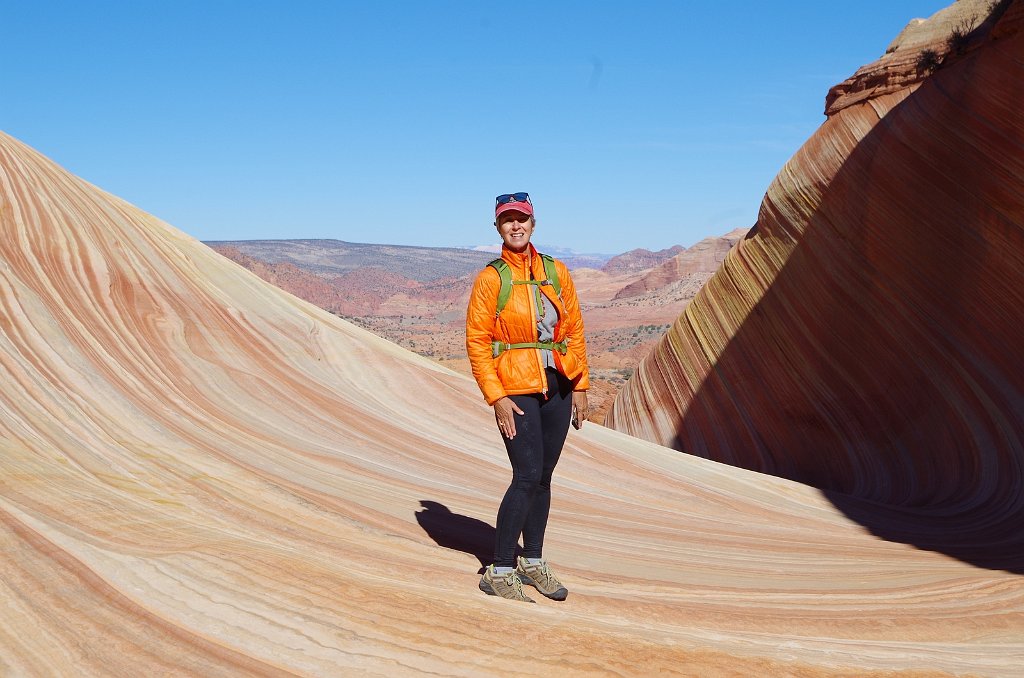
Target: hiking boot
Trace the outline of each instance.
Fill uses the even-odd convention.
[[[533,585],[540,593],[549,598],[558,601],[562,601],[566,599],[568,591],[555,576],[545,560],[535,565],[529,563],[526,558],[519,556],[517,560],[516,572],[523,583]]]
[[[524,595],[522,582],[515,569],[506,575],[500,575],[494,571],[494,565],[489,565],[481,578],[479,585],[480,590],[490,595],[494,595],[513,600],[534,603],[535,601]]]

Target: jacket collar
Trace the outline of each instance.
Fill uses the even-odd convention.
[[[501,258],[508,263],[513,272],[512,276],[514,280],[524,280],[529,279],[528,261],[532,261],[533,273],[533,280],[542,281],[546,279],[546,272],[540,255],[531,242],[522,253],[513,252],[502,245]],[[564,306],[560,297],[555,294],[553,288],[549,286],[542,286],[538,288],[551,302],[555,307],[560,317],[565,313]],[[533,259],[528,259],[528,253]]]
[[[536,279],[540,280],[544,279],[543,265],[540,259],[540,257],[532,243],[528,243],[527,247],[522,253],[514,252],[502,244],[501,258],[507,262],[512,270],[525,277],[517,279],[526,279],[529,275],[529,271],[528,262],[532,261],[533,271]],[[539,276],[538,275],[538,264],[540,265]]]

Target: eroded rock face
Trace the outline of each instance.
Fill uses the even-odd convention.
[[[854,75],[831,89],[826,98],[825,113],[830,116],[849,106],[914,86],[930,76],[938,69],[952,65],[992,37],[998,37],[998,32],[993,36],[992,27],[1000,22],[1000,32],[1016,32],[1021,19],[1019,7],[1004,17],[1011,0],[959,0],[928,19],[913,19],[899,34],[888,47],[881,58],[860,68]]]
[[[940,550],[976,563],[1020,570],[1021,534],[1019,527],[1024,511],[1024,375],[1018,355],[1024,334],[1024,34],[1019,29],[1024,2],[1004,5],[969,51],[919,82],[840,107],[781,171],[767,192],[755,228],[736,248],[622,390],[605,420],[609,426],[689,453],[785,477],[821,488],[877,534]],[[959,12],[978,3],[960,2],[952,7]]]

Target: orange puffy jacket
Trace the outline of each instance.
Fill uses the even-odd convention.
[[[492,354],[492,341],[497,340],[509,343],[529,343],[538,341],[537,314],[532,285],[513,285],[510,297],[500,316],[496,318],[497,301],[501,277],[493,267],[487,266],[478,275],[473,286],[467,310],[466,333],[467,350],[473,373],[488,405],[507,395],[547,392],[547,381],[539,348],[508,349],[495,358]],[[554,330],[554,342],[567,341],[567,353],[552,352],[558,370],[572,381],[576,391],[588,390],[589,379],[583,323],[575,288],[568,271],[563,263],[556,259],[555,264],[561,286],[561,300],[549,284],[538,287],[557,309],[559,318]],[[515,253],[503,247],[501,257],[510,267],[513,280],[530,280],[527,253]],[[532,259],[533,278],[537,280],[545,280],[543,263],[532,244],[527,247]]]

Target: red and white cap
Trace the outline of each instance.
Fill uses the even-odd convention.
[[[498,204],[495,210],[495,218],[506,212],[515,211],[531,216],[534,214],[533,207],[529,201],[516,201],[512,201]]]

